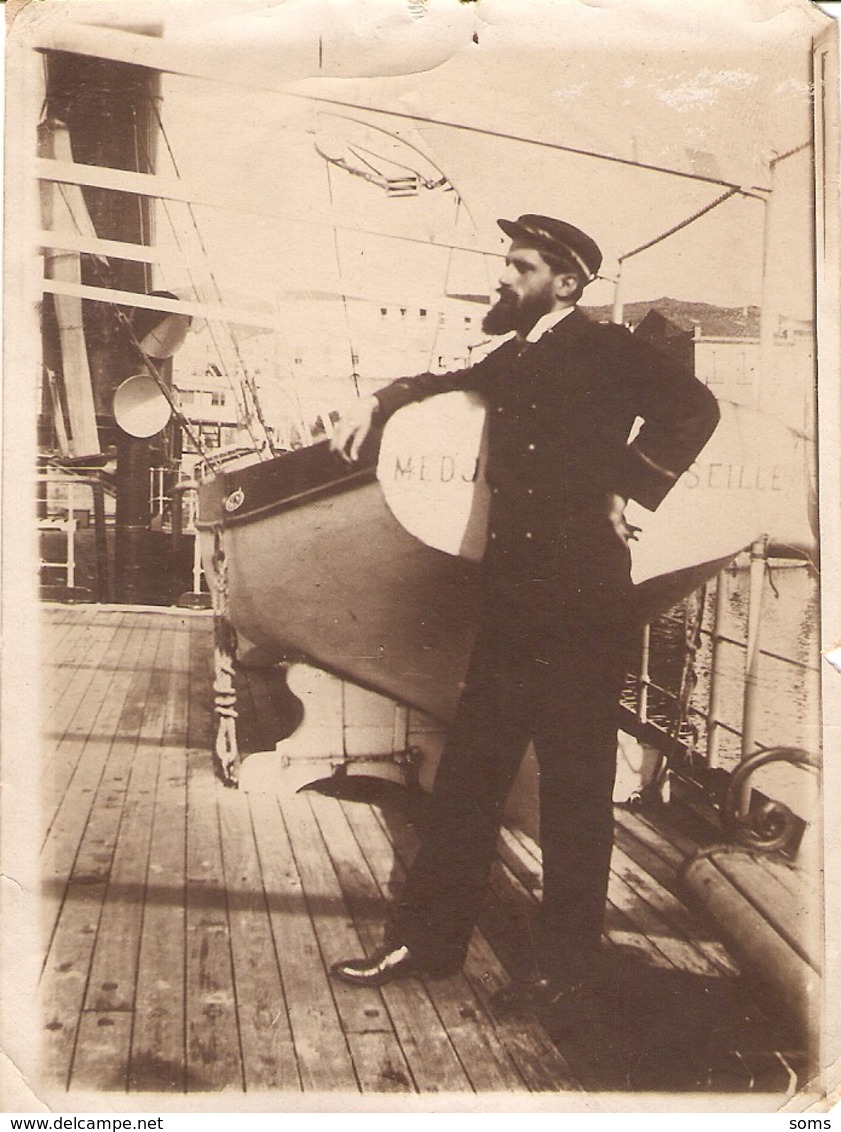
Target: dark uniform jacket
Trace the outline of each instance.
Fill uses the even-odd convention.
[[[630,584],[629,554],[607,517],[605,494],[616,493],[654,510],[701,450],[716,427],[720,415],[714,396],[699,381],[622,327],[595,323],[577,308],[532,344],[510,339],[473,367],[444,374],[428,373],[395,381],[377,393],[381,421],[407,403],[450,390],[472,390],[484,395],[490,416],[486,477],[492,493],[486,570],[493,601],[513,605],[533,622],[572,608],[590,609],[625,600]],[[644,422],[630,444],[629,437],[637,417]]]

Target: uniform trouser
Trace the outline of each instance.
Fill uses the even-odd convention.
[[[516,638],[492,615],[486,619],[474,649],[464,690],[437,772],[420,847],[392,921],[389,939],[407,945],[420,961],[432,967],[453,968],[461,964],[483,900],[506,799],[531,739],[539,765],[540,841],[543,857],[543,893],[534,958],[536,968],[548,977],[573,980],[587,975],[596,957],[603,925],[613,832],[612,792],[615,777],[618,703],[625,672],[625,632],[602,616],[575,619]]]

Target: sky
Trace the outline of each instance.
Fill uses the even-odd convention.
[[[533,211],[559,216],[590,232],[605,252],[601,276],[584,295],[589,306],[612,302],[621,261],[625,302],[669,297],[735,307],[764,303],[772,318],[809,319],[813,303],[811,156],[806,150],[778,164],[772,181],[770,159],[810,141],[810,43],[823,18],[809,0],[697,0],[683,7],[664,0],[289,0],[42,0],[37,14],[84,26],[84,35],[136,29],[138,14],[160,34],[145,41],[163,69],[158,173],[193,187],[198,203],[160,205],[155,239],[162,250],[176,255],[157,272],[155,286],[181,292],[189,286],[240,305],[251,303],[279,311],[281,326],[299,317],[298,299],[309,295],[309,334],[338,333],[354,319],[355,301],[435,310],[454,294],[493,294],[507,242],[495,220]],[[649,169],[645,165],[720,179],[748,188],[649,250],[630,254],[716,201],[725,187]],[[360,174],[409,169],[433,185],[409,197],[393,197]],[[770,204],[753,190],[775,184]]]
[[[620,258],[693,215],[726,191],[717,186],[551,149],[553,143],[754,186],[771,185],[770,158],[809,141],[809,36],[819,15],[813,5],[782,0],[696,1],[690,11],[650,0],[517,0],[483,0],[477,5],[444,0],[411,3],[288,0],[280,4],[203,5],[203,20],[189,20],[189,1],[164,26],[164,42],[189,54],[194,69],[214,74],[214,81],[172,76],[164,80],[163,120],[180,175],[229,207],[196,206],[192,219],[174,205],[160,218],[159,242],[196,241],[195,219],[223,290],[271,302],[293,291],[320,290],[432,305],[437,291],[495,286],[498,260],[347,232],[354,227],[502,252],[505,242],[494,220],[528,211],[562,216],[594,235],[605,253],[604,276],[586,292],[589,304],[610,303]],[[777,165],[775,205],[738,195],[655,248],[623,261],[624,299],[671,297],[735,306],[762,302],[763,255],[769,256],[765,295],[789,318],[810,317],[812,298],[810,156],[806,152]],[[314,143],[326,135],[340,156],[343,144],[401,158],[381,129],[397,134],[417,158],[414,167],[439,170],[457,188],[462,207],[455,217],[456,194],[422,190],[417,199],[398,199],[318,156]],[[317,104],[312,96],[452,123],[456,128],[374,113]],[[369,130],[341,121],[339,114],[366,119]],[[172,172],[166,146],[161,146],[160,172]],[[496,136],[501,132],[543,143],[541,147]]]

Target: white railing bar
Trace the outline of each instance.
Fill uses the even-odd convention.
[[[67,283],[45,279],[41,282],[43,290],[48,293],[73,296],[94,301],[169,313],[182,314],[204,319],[236,323],[269,329],[275,329],[277,321],[275,315],[260,314],[246,309],[229,307],[219,304],[211,304],[178,300],[170,300],[162,297],[83,284]]]

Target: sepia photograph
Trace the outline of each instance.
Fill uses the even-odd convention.
[[[839,881],[831,846],[841,778],[832,763],[841,721],[838,22],[812,0],[155,0],[26,0],[6,5],[3,482],[2,1110],[9,1112],[646,1112],[829,1113],[840,1089]]]

